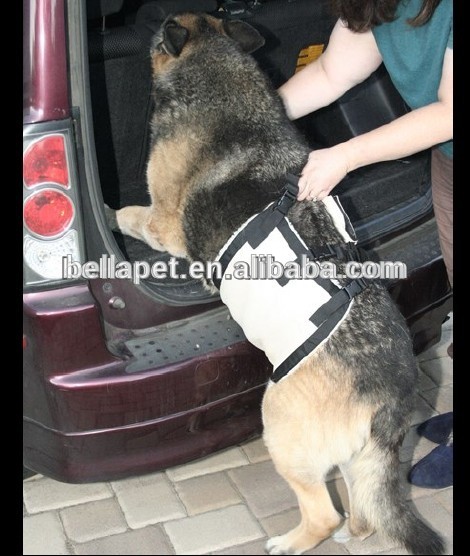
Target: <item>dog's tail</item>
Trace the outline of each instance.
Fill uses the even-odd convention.
[[[371,438],[361,452],[355,457],[346,470],[345,476],[350,490],[351,525],[370,531],[377,530],[404,547],[412,554],[438,555],[444,553],[444,543],[441,537],[414,514],[401,492],[398,468],[399,463],[396,451],[383,448]]]

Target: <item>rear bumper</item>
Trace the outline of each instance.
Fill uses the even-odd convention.
[[[163,469],[208,455],[213,452],[236,444],[261,433],[262,428],[260,409],[264,385],[250,391],[212,403],[200,408],[148,422],[130,426],[75,433],[66,433],[48,428],[36,422],[24,419],[24,461],[26,466],[35,471],[63,482],[78,483],[113,480]]]
[[[188,461],[242,441],[261,432],[260,406],[265,384],[272,369],[262,353],[245,341],[214,352],[156,369],[126,373],[126,360],[115,357],[107,350],[98,307],[85,285],[76,287],[25,295],[24,314],[24,465],[34,471],[64,482],[87,482],[107,480],[153,471]]]

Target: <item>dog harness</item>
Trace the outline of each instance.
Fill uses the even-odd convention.
[[[363,279],[354,279],[342,287],[335,278],[322,277],[321,273],[315,277],[299,279],[299,273],[275,273],[276,279],[266,274],[270,267],[264,263],[281,264],[283,269],[292,268],[296,264],[299,271],[306,262],[317,262],[329,257],[354,260],[350,256],[357,253],[355,246],[357,242],[353,228],[337,197],[329,196],[322,201],[343,239],[344,243],[313,248],[309,249],[286,216],[291,206],[295,203],[298,191],[298,177],[288,174],[285,188],[281,198],[247,220],[229,239],[216,258],[222,270],[222,279],[213,278],[213,282],[220,291],[221,299],[227,306],[233,318],[242,328],[248,340],[254,345],[265,352],[273,367],[272,381],[276,382],[283,378],[329,338],[341,324],[349,312],[355,296],[367,286]],[[250,271],[240,276],[240,269]]]

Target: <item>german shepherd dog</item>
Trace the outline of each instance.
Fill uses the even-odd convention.
[[[151,147],[147,170],[151,206],[128,206],[117,210],[107,209],[111,227],[149,244],[154,249],[193,261],[214,261],[222,247],[242,224],[280,196],[288,174],[299,175],[309,155],[308,145],[287,117],[281,99],[250,54],[265,42],[255,29],[243,21],[223,21],[204,14],[186,13],[167,18],[154,38],[151,51],[154,92]],[[301,513],[301,523],[287,534],[270,539],[265,547],[269,554],[301,554],[333,534],[344,534],[345,524],[332,503],[324,480],[329,470],[338,465],[348,487],[350,510],[347,527],[351,536],[363,539],[378,530],[414,554],[442,554],[443,540],[414,514],[400,492],[398,451],[409,424],[413,408],[417,369],[406,323],[384,287],[371,279],[369,285],[356,296],[347,316],[329,338],[279,382],[269,382],[262,403],[264,440],[277,470],[296,493]],[[293,202],[288,218],[307,245],[337,244],[343,241],[321,201]]]

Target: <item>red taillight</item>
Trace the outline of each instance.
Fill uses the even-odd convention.
[[[26,151],[24,155],[23,176],[25,187],[30,188],[41,183],[52,182],[67,188],[69,187],[69,177],[66,154],[64,137],[61,135],[52,135],[43,138],[33,143]]]
[[[71,199],[59,191],[50,189],[44,189],[30,196],[25,200],[23,212],[25,225],[33,233],[43,237],[53,237],[65,231],[70,225],[74,216],[74,207]]]
[[[80,211],[80,195],[74,150],[74,136],[71,122],[61,120],[56,122],[42,122],[38,124],[29,124],[24,127],[23,137],[24,143],[23,156],[23,284],[25,288],[41,287],[52,281],[66,282],[63,272],[63,257],[71,257],[72,261],[82,262],[84,254],[82,226]]]

